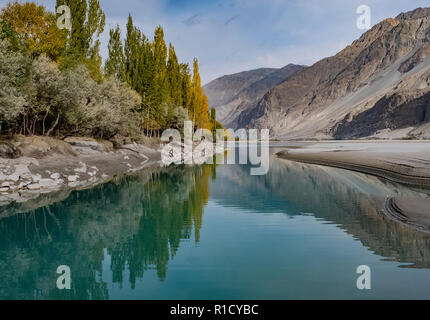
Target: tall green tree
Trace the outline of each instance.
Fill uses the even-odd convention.
[[[147,131],[158,131],[163,128],[170,127],[180,127],[184,119],[192,118],[196,127],[212,128],[209,118],[209,112],[207,99],[202,90],[197,59],[193,64],[193,75],[191,75],[188,64],[179,63],[173,44],[167,48],[164,38],[164,30],[160,25],[155,29],[153,40],[149,40],[144,33],[134,25],[132,16],[129,14],[126,30],[124,45],[122,45],[120,30],[118,26],[110,31],[109,56],[105,66],[105,72],[125,81],[140,94],[142,101],[141,108],[134,110],[139,113],[142,120],[141,127]]]
[[[121,32],[118,24],[115,29],[110,29],[110,38],[108,48],[109,55],[105,65],[105,74],[109,76],[113,76],[121,81],[126,82],[125,57],[122,43],[121,38]]]
[[[189,65],[181,62],[180,67],[181,89],[182,103],[183,107],[187,109],[189,113],[189,115],[191,115],[192,103],[192,85],[191,76],[190,72]]]
[[[141,74],[139,74],[139,66],[142,60],[141,44],[142,38],[142,33],[133,25],[133,21],[131,15],[129,15],[127,26],[127,31],[125,43],[124,48],[124,55],[126,78],[127,82],[136,90],[140,93],[142,93],[142,87]]]
[[[210,119],[212,130],[215,134],[217,128],[216,119],[216,110],[215,108],[211,108],[210,115]]]
[[[100,42],[99,38],[104,30],[105,24],[105,14],[101,8],[99,0],[57,0],[57,7],[61,5],[65,5],[69,6],[71,13],[72,30],[69,33],[67,47],[67,53],[63,61],[63,67],[74,67],[80,63],[84,63],[90,71],[92,78],[98,82],[102,81],[101,63],[102,60],[99,52],[100,46]]]
[[[164,38],[164,32],[161,26],[158,26],[155,31],[154,34],[153,48],[154,54],[154,84],[153,101],[154,107],[158,108],[162,102],[166,101],[168,96],[168,89],[167,66],[166,62],[167,60],[167,47]]]
[[[146,36],[142,32],[141,36],[140,51],[139,59],[138,72],[141,78],[142,95],[146,104],[146,105],[150,106],[151,102],[152,93],[155,89],[155,81],[154,83],[155,75],[155,65],[154,58],[153,45]]]
[[[169,91],[170,99],[174,104],[183,106],[182,92],[181,83],[181,73],[180,66],[178,62],[178,59],[176,55],[175,50],[172,44],[169,44],[169,56],[167,64],[167,72]]]

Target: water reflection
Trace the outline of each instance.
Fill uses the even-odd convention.
[[[430,236],[416,231],[391,220],[387,218],[382,211],[384,202],[387,196],[399,196],[425,199],[430,202],[430,191],[410,188],[371,176],[333,168],[303,164],[277,159],[271,159],[270,172],[265,176],[250,177],[246,168],[237,166],[226,166],[218,169],[217,175],[220,179],[211,187],[211,196],[224,206],[239,207],[262,212],[282,212],[292,217],[299,214],[310,214],[329,223],[335,224],[360,241],[373,252],[389,260],[408,263],[408,267],[421,268],[430,268]]]
[[[121,284],[127,280],[133,288],[137,279],[142,278],[146,269],[155,268],[161,282],[165,279],[169,260],[173,258],[179,248],[181,240],[193,238],[198,243],[202,221],[203,209],[208,199],[208,184],[212,172],[210,167],[178,168],[148,170],[141,172],[139,176],[126,178],[116,183],[111,183],[88,190],[72,193],[66,200],[22,214],[0,220],[0,299],[18,299],[39,298],[108,299],[107,283],[102,281],[102,264],[106,251],[111,257],[112,282]],[[55,288],[57,266],[67,264],[73,271],[73,291],[60,291]],[[124,273],[128,273],[128,279],[124,279]]]
[[[0,209],[1,216],[7,217],[0,220],[0,299],[109,299],[108,283],[126,284],[133,288],[148,270],[155,270],[159,281],[169,281],[168,267],[181,247],[183,240],[199,244],[204,211],[209,199],[229,212],[229,208],[240,208],[242,212],[280,213],[293,219],[299,215],[310,214],[325,223],[332,223],[344,230],[383,259],[407,263],[409,268],[430,268],[430,237],[391,221],[381,213],[382,203],[387,195],[401,195],[428,198],[427,192],[408,188],[386,182],[380,179],[336,169],[300,164],[271,158],[270,172],[265,176],[250,176],[248,166],[217,166],[157,168],[143,170],[138,176],[129,177],[88,190],[58,195],[61,201],[57,202],[50,195],[50,205],[45,205],[47,199],[38,201],[44,206],[33,210],[15,205]],[[73,291],[60,291],[55,288],[57,266],[67,264],[73,271]],[[108,256],[112,279],[103,278],[103,265],[106,261]]]

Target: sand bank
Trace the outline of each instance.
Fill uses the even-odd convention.
[[[299,162],[322,165],[341,168],[360,172],[385,178],[394,182],[423,187],[430,187],[430,142],[413,141],[373,142],[349,142],[351,141],[337,142],[306,143],[299,148],[289,149],[287,148],[277,153],[278,157]]]
[[[292,149],[286,144],[284,148],[280,145],[276,146],[282,150],[275,154],[280,158],[299,162],[326,166],[340,168],[377,176],[394,182],[422,188],[430,193],[430,141],[334,141],[332,142],[304,143],[298,147],[296,143]],[[430,202],[426,200],[405,197],[400,194],[396,197],[387,198],[382,210],[389,218],[418,230],[430,233]]]

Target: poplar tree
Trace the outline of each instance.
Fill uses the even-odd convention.
[[[216,119],[216,110],[215,108],[211,108],[210,116],[210,120],[213,133],[215,133],[217,128]]]
[[[100,43],[99,37],[104,30],[105,24],[105,15],[101,8],[99,0],[57,0],[57,7],[61,5],[66,5],[70,8],[71,14],[72,29],[69,33],[67,48],[67,54],[63,62],[63,67],[74,67],[80,63],[84,63],[90,71],[90,73],[94,80],[100,82],[102,78],[101,71],[101,57],[99,53]]]
[[[109,55],[105,65],[105,74],[109,76],[113,76],[121,81],[126,82],[125,58],[124,54],[123,47],[121,40],[121,32],[118,24],[115,29],[110,29],[110,38],[108,48]]]
[[[201,84],[201,78],[199,72],[199,68],[198,61],[195,57],[193,64],[192,92],[191,111],[194,127],[206,128],[210,128],[209,119],[209,109],[208,111],[209,106],[207,98],[202,89]]]
[[[154,85],[153,100],[152,102],[157,111],[159,111],[162,103],[166,101],[168,96],[168,90],[167,67],[166,63],[167,57],[167,47],[164,40],[164,32],[161,26],[158,26],[155,31],[154,34],[153,48],[154,54]]]
[[[131,15],[129,15],[127,24],[126,29],[126,37],[124,49],[125,59],[125,63],[126,79],[129,84],[136,90],[136,83],[134,76],[137,71],[137,63],[138,59],[137,54],[138,38],[136,33],[137,31],[133,24],[133,21]]]
[[[180,69],[181,92],[181,95],[183,104],[181,105],[188,110],[190,115],[191,115],[190,109],[191,111],[192,93],[192,87],[191,76],[189,68],[189,65],[185,63],[181,63],[179,67]]]
[[[209,119],[209,109],[207,99],[202,91],[197,59],[193,64],[193,75],[191,75],[188,64],[179,63],[173,44],[167,48],[164,38],[164,32],[161,26],[157,27],[154,32],[153,42],[149,40],[142,31],[134,25],[132,16],[129,14],[126,30],[125,42],[122,47],[120,30],[118,26],[110,31],[109,56],[105,66],[106,74],[118,76],[129,84],[132,88],[138,92],[142,99],[141,108],[137,110],[140,114],[143,120],[142,126],[147,132],[173,126],[178,127],[183,119],[188,117],[192,119],[196,127],[211,128],[211,123]]]
[[[180,67],[177,56],[176,55],[175,50],[172,44],[169,44],[169,56],[167,64],[167,70],[169,89],[170,98],[172,102],[179,106],[183,105],[181,82],[181,78]]]
[[[139,60],[139,64],[138,71],[141,78],[142,94],[144,101],[145,105],[149,106],[151,102],[151,94],[155,89],[155,85],[154,81],[155,75],[155,66],[154,59],[153,46],[146,36],[142,33],[141,38]]]

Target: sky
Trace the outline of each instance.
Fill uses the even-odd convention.
[[[102,43],[101,53],[104,59],[107,55],[108,30],[119,24],[124,31],[129,12],[133,16],[134,22],[148,37],[153,38],[153,32],[157,25],[161,25],[164,29],[166,41],[172,43],[181,62],[191,63],[194,57],[198,58],[203,84],[224,75],[262,67],[282,67],[290,63],[311,65],[321,59],[335,54],[360,36],[365,31],[358,28],[356,22],[360,15],[356,12],[359,5],[368,5],[371,10],[371,26],[388,17],[394,17],[401,12],[407,11],[420,7],[430,6],[427,0],[241,0],[101,0],[101,5],[106,15],[106,29],[101,37]],[[55,6],[55,0],[35,0],[37,4],[42,4],[53,10]],[[0,0],[0,8],[9,1]]]

